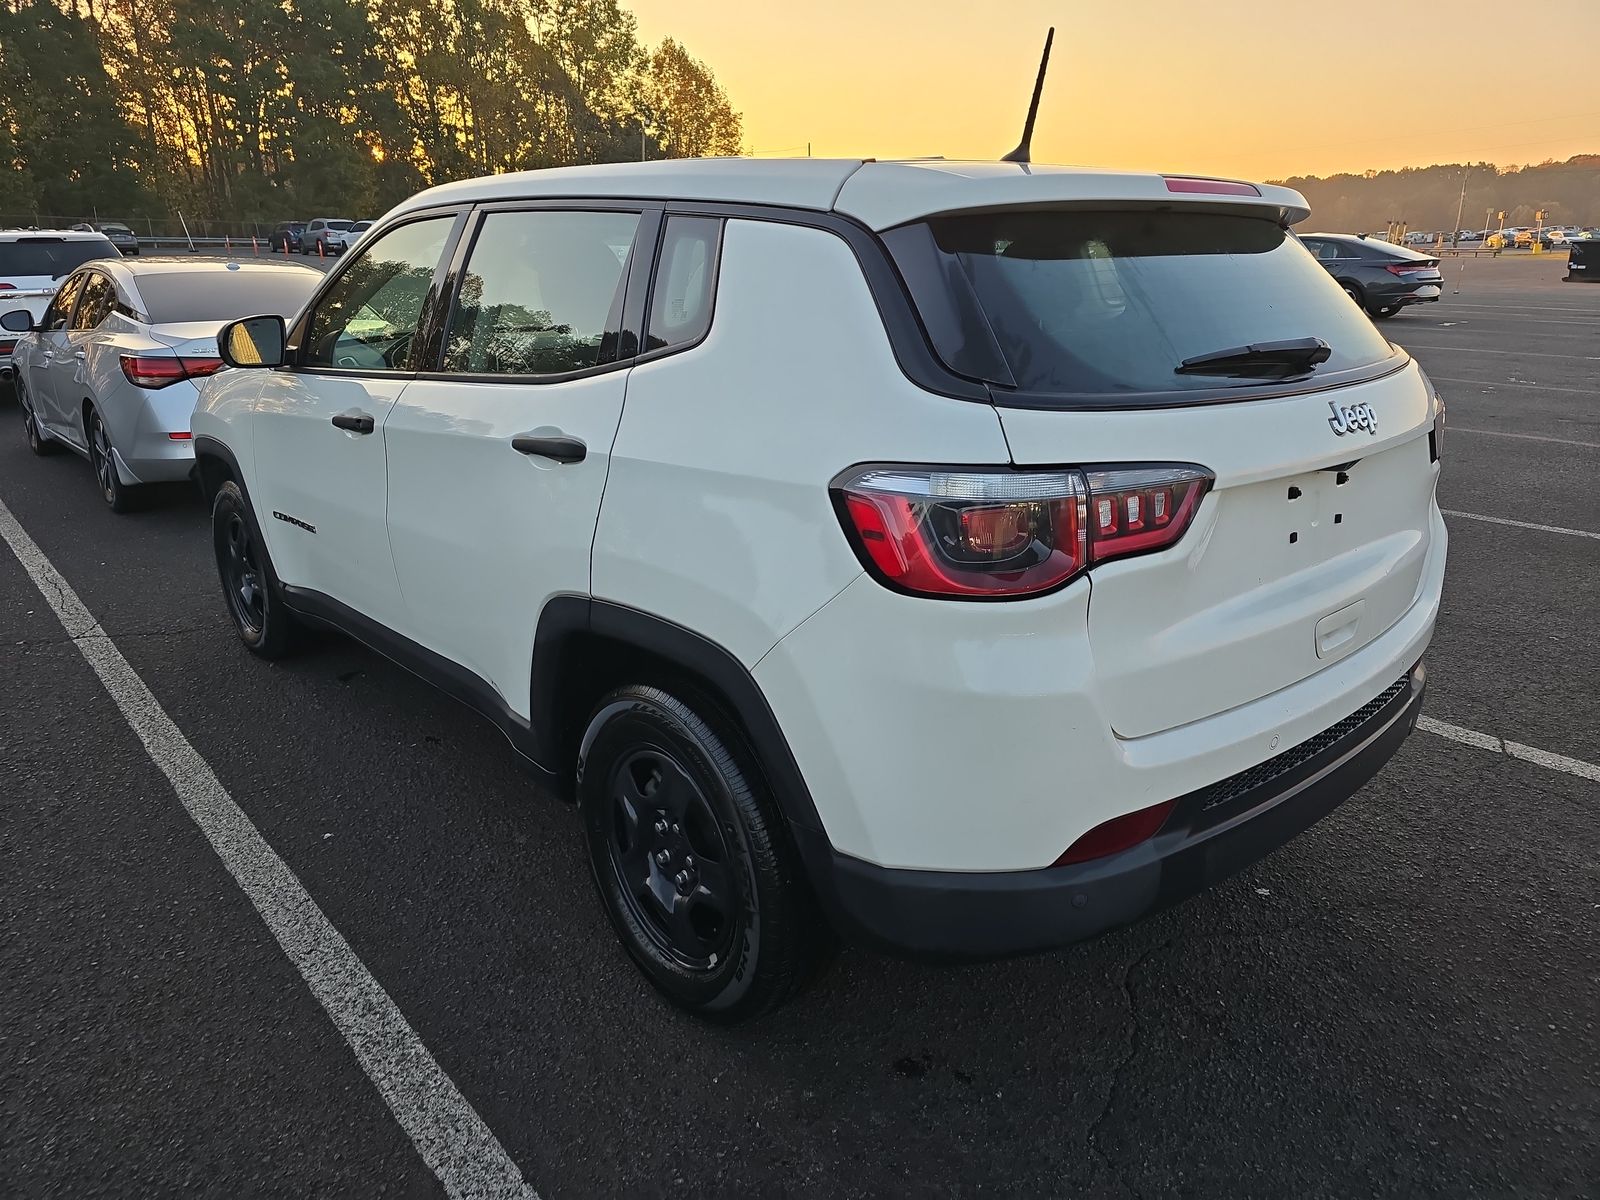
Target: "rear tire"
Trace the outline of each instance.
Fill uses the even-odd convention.
[[[90,405],[87,410],[86,431],[91,463],[94,469],[102,497],[113,512],[121,514],[132,511],[137,505],[139,488],[122,483],[115,462],[115,450],[109,431],[94,406]]]
[[[648,980],[674,1004],[708,1021],[731,1025],[774,1010],[804,989],[831,941],[779,811],[744,742],[709,704],[698,709],[660,688],[634,684],[614,691],[599,704],[584,735],[578,769],[578,793],[593,875],[604,909],[625,949]]]
[[[1369,311],[1370,315],[1379,319],[1386,319],[1396,316],[1401,310],[1402,306],[1398,305],[1391,305],[1370,309]]]
[[[283,603],[282,588],[278,585],[265,547],[257,540],[242,491],[234,481],[226,480],[218,490],[213,505],[212,517],[214,550],[225,602],[239,638],[253,654],[269,659],[282,658],[293,650],[302,632],[294,616]]]
[[[60,444],[48,438],[39,427],[32,403],[20,375],[15,375],[13,384],[18,404],[22,411],[25,432],[30,450],[34,455],[43,457],[58,454],[62,448]]]

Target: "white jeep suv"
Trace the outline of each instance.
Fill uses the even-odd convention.
[[[1379,768],[1415,724],[1444,571],[1446,536],[1435,498],[1443,409],[1417,364],[1383,337],[1287,230],[1307,209],[1294,191],[1231,181],[990,163],[712,160],[551,170],[468,181],[427,190],[378,221],[292,324],[264,316],[224,327],[219,352],[235,368],[207,382],[193,425],[225,598],[244,644],[265,657],[287,653],[304,622],[335,626],[435,683],[492,719],[549,784],[576,795],[600,898],[624,946],[652,982],[684,1008],[727,1022],[770,1010],[805,983],[835,931],[911,955],[968,959],[1052,948],[1128,922],[1245,866],[1331,811]]]

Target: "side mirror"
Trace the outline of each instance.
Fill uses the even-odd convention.
[[[285,359],[286,325],[282,316],[271,315],[245,318],[224,325],[218,335],[218,355],[227,366],[235,368],[252,368],[275,367],[282,365]]]
[[[0,327],[9,332],[22,333],[30,332],[38,328],[32,315],[27,309],[12,309],[0,316]]]

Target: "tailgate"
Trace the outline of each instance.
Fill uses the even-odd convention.
[[[1195,462],[1215,472],[1216,484],[1181,543],[1167,551],[1097,566],[1091,574],[1090,640],[1107,715],[1118,736],[1137,737],[1179,726],[1269,695],[1348,655],[1390,628],[1411,606],[1421,585],[1429,544],[1436,469],[1431,449],[1432,409],[1428,386],[1413,363],[1401,371],[1368,383],[1280,399],[1113,412],[1000,409],[1002,423],[1017,463]],[[1338,419],[1348,432],[1336,433],[1337,408],[1370,404],[1377,432]]]

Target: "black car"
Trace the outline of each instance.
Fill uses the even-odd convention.
[[[1442,275],[1439,269],[1439,260],[1404,247],[1358,235],[1328,234],[1304,234],[1299,238],[1349,295],[1374,318],[1390,318],[1409,305],[1439,301],[1442,290]]]
[[[141,250],[139,239],[132,229],[121,223],[103,223],[98,226],[98,232],[102,233],[117,249],[124,256],[140,255]]]
[[[306,222],[286,222],[275,225],[269,236],[269,246],[274,251],[300,251],[302,235],[306,227]]]

